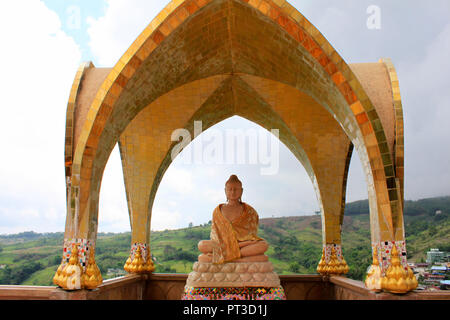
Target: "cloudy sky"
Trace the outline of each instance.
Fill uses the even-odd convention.
[[[112,67],[138,35],[169,1],[127,0],[18,0],[1,2],[0,20],[2,75],[0,79],[0,235],[25,231],[48,232],[64,231],[65,215],[65,190],[63,162],[65,113],[70,89],[76,70],[82,61],[91,61],[98,67]],[[398,72],[405,116],[405,175],[405,197],[412,200],[450,194],[450,78],[448,74],[450,70],[450,2],[446,0],[421,1],[403,0],[368,1],[356,0],[291,0],[292,4],[318,28],[348,63],[373,62],[382,57],[390,57]],[[166,172],[155,199],[151,229],[156,230],[185,227],[192,221],[195,225],[207,222],[214,207],[225,200],[222,186],[230,174],[236,173],[244,183],[244,200],[254,206],[261,217],[313,214],[319,207],[310,181],[301,165],[283,144],[273,144],[268,132],[242,118],[233,117],[204,132],[176,159]],[[195,148],[238,129],[256,132],[261,147],[258,151],[258,163],[230,161],[223,163],[189,163],[188,156]],[[130,230],[119,153],[115,148],[105,170],[100,199],[99,232],[121,232]],[[358,157],[353,154],[347,190],[347,202],[367,198],[366,184]],[[272,165],[274,174],[262,174]],[[244,153],[248,151],[248,147],[235,150]],[[279,156],[274,163],[273,152]]]

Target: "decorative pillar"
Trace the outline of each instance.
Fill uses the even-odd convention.
[[[97,222],[99,183],[93,193],[89,191],[91,185],[84,182],[80,183],[79,175],[74,175],[66,178],[67,195],[67,210],[62,260],[52,281],[60,287],[67,290],[93,289],[102,283],[102,277],[99,269],[95,261],[95,243],[97,235]],[[77,265],[82,269],[71,276],[77,279],[74,283],[80,284],[79,286],[67,285],[67,282],[62,280],[61,276],[69,265],[75,266],[69,262],[73,259],[77,260]],[[88,276],[87,287],[83,283]],[[74,267],[68,268],[73,269]]]
[[[351,142],[344,140],[339,148],[342,150],[339,158],[331,166],[329,159],[334,157],[330,154],[326,159],[328,159],[316,169],[317,175],[317,182],[313,180],[313,185],[320,205],[322,222],[322,241],[323,245],[322,256],[316,270],[320,275],[342,275],[348,273],[349,268],[343,256],[342,250],[341,239],[345,205],[347,180],[350,162],[354,147]],[[334,150],[330,145],[329,149]]]
[[[330,212],[335,212],[338,210],[332,210],[331,205],[337,205],[330,200],[329,197],[325,198],[320,196],[317,185],[316,187],[316,195],[318,195],[319,203],[321,205],[322,219],[322,235],[323,247],[321,260],[320,260],[316,270],[320,275],[340,275],[348,273],[349,268],[342,254],[341,237],[341,233],[343,218],[343,207],[339,201],[341,208],[339,211],[339,215],[330,214]],[[342,201],[344,201],[346,197],[342,196]]]

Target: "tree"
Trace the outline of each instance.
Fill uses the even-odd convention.
[[[33,262],[26,263],[21,265],[19,265],[15,268],[11,269],[11,272],[9,278],[9,284],[15,285],[19,285],[28,278],[35,272],[41,270],[43,267],[41,263],[38,263],[33,261]]]
[[[59,255],[55,255],[49,259],[48,262],[47,267],[49,267],[55,265],[59,265],[61,262],[61,256]]]
[[[0,285],[8,285],[12,283],[11,280],[11,268],[8,266],[7,265],[4,269],[0,270]]]
[[[293,272],[294,273],[299,273],[300,271],[300,265],[296,262],[294,262],[289,265],[289,270]]]
[[[169,260],[169,257],[173,255],[176,250],[173,246],[169,245],[165,245],[163,251],[165,260]]]
[[[437,231],[435,226],[433,224],[428,230],[430,235],[435,235]]]
[[[176,273],[176,270],[168,266],[164,265],[157,265],[155,268],[155,273]]]

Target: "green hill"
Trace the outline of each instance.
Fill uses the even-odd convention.
[[[322,241],[321,220],[320,216],[302,216],[260,219],[259,235],[267,240],[270,246],[267,253],[278,274],[313,274],[321,257]],[[30,232],[13,235],[0,235],[0,284],[52,285],[52,278],[60,262],[62,253],[63,233],[42,234]],[[426,252],[431,248],[439,248],[444,251],[450,251],[450,196],[405,202],[405,224],[408,260],[418,262],[426,259]],[[151,232],[151,250],[155,260],[156,272],[165,273],[187,273],[191,271],[192,265],[199,253],[197,246],[198,241],[209,238],[210,227],[209,223],[182,229]],[[342,231],[343,253],[350,268],[349,278],[362,280],[371,261],[370,228],[367,199],[347,204]],[[111,234],[99,233],[96,250],[96,260],[104,279],[108,279],[107,270],[113,268],[122,270],[129,253],[131,238],[130,233]]]

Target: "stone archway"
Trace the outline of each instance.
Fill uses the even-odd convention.
[[[395,242],[403,256],[403,267],[407,268],[403,224],[403,123],[397,78],[391,62],[387,60],[368,64],[348,65],[314,26],[286,1],[204,0],[186,0],[171,2],[146,28],[112,69],[95,68],[91,63],[81,66],[76,76],[69,101],[67,120],[66,151],[67,209],[65,240],[66,253],[62,265],[66,264],[71,245],[77,242],[84,248],[79,255],[82,262],[86,260],[86,251],[95,247],[98,217],[98,199],[104,167],[114,146],[119,141],[123,165],[132,230],[131,260],[137,247],[143,252],[144,261],[149,254],[149,228],[153,198],[162,176],[170,162],[171,132],[180,127],[191,131],[195,120],[202,119],[207,127],[236,113],[269,129],[273,126],[281,128],[280,137],[303,164],[313,181],[322,211],[325,263],[329,262],[330,248],[336,248],[340,259],[340,239],[345,199],[346,182],[350,158],[354,146],[360,158],[367,178],[370,207],[372,246],[377,249],[384,273],[390,265],[390,249]]]

